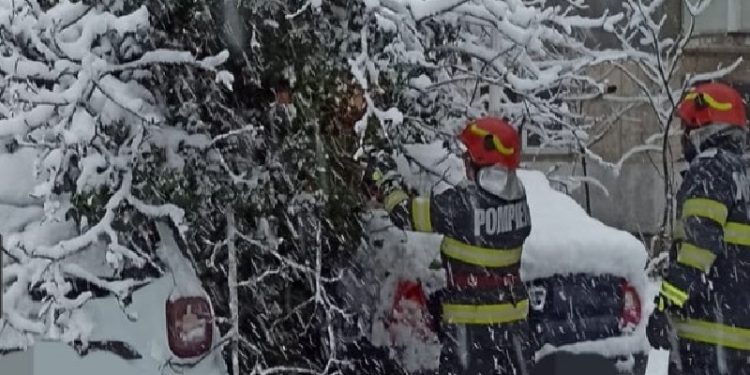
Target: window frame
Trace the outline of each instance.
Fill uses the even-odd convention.
[[[748,25],[743,27],[743,0],[713,0],[704,13],[696,17],[696,20],[705,16],[707,10],[714,6],[724,6],[723,2],[726,1],[726,14],[720,18],[718,22],[711,22],[712,25],[716,23],[719,27],[702,30],[694,27],[693,36],[698,37],[707,37],[727,34],[750,33],[750,20],[747,20]],[[686,3],[682,3],[681,6],[682,27],[684,31],[688,31],[688,24],[690,17]],[[750,8],[750,3],[745,1],[744,6]]]

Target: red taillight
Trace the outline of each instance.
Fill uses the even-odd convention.
[[[419,281],[407,280],[400,280],[397,285],[391,309],[388,315],[388,328],[390,332],[392,344],[399,341],[399,336],[405,334],[410,335],[414,335],[423,342],[427,342],[434,334],[431,329],[430,318],[427,309],[427,299],[423,289],[422,285]]]
[[[169,346],[172,352],[179,358],[192,358],[202,355],[210,349],[213,337],[213,317],[210,305],[206,298],[195,296],[177,298],[175,301],[168,300],[166,304],[167,333]]]
[[[620,326],[621,330],[625,330],[632,329],[640,323],[641,319],[642,306],[640,298],[635,288],[626,282],[622,283],[622,298],[623,304],[620,319]]]

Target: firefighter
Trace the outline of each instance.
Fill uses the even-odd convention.
[[[424,232],[434,232],[445,235],[440,247],[442,262],[447,278],[447,287],[441,292],[440,336],[443,347],[440,363],[440,374],[467,375],[512,374],[527,374],[529,361],[527,316],[529,303],[526,288],[518,276],[523,244],[530,232],[531,224],[524,188],[516,173],[520,160],[521,147],[518,134],[510,123],[496,118],[482,118],[468,124],[460,135],[467,178],[460,184],[442,192],[425,197],[412,197],[406,192],[397,173],[390,171],[393,163],[386,163],[387,157],[380,160],[379,167],[372,167],[370,177],[384,198],[384,205],[395,225],[405,229]]]
[[[682,140],[685,157],[690,164],[676,197],[678,222],[674,231],[673,252],[656,304],[656,310],[650,319],[647,332],[652,346],[671,349],[679,355],[670,365],[669,374],[700,375],[730,374],[735,375],[750,374],[750,183],[742,155],[746,137],[747,122],[745,104],[737,91],[722,83],[702,83],[690,90],[679,105],[678,112],[684,132]]]

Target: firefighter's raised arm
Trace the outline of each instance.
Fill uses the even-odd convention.
[[[393,223],[399,228],[422,232],[434,232],[445,234],[449,232],[453,217],[444,215],[449,212],[445,207],[461,204],[451,189],[438,195],[415,196],[409,193],[401,177],[395,169],[395,164],[388,155],[380,154],[372,165],[367,168],[367,173],[383,202],[385,210],[389,213]]]

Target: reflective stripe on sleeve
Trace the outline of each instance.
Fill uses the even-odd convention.
[[[714,200],[703,198],[692,198],[686,200],[682,207],[682,219],[690,217],[698,217],[707,218],[717,222],[723,226],[726,224],[728,212],[728,208],[722,203]]]
[[[485,267],[505,267],[519,263],[521,259],[522,248],[504,249],[493,249],[480,247],[467,244],[449,237],[445,237],[441,245],[441,251],[444,256],[470,264]]]
[[[746,224],[739,223],[733,222],[728,222],[724,228],[724,241],[729,244],[739,245],[744,246],[750,246],[750,225]]]
[[[407,194],[402,190],[399,189],[394,191],[387,195],[384,202],[386,211],[391,212],[396,206],[409,198]]]
[[[430,213],[430,197],[417,197],[412,200],[412,222],[414,230],[424,232],[432,232],[432,227]]]
[[[450,324],[499,324],[512,322],[526,319],[528,314],[529,304],[528,299],[520,300],[516,305],[509,303],[501,304],[479,305],[443,304],[443,320]]]
[[[750,351],[750,329],[734,327],[721,324],[691,319],[675,322],[678,337],[692,340],[741,350]]]
[[[693,245],[688,243],[683,243],[680,247],[677,258],[678,263],[698,269],[707,274],[717,257],[713,252]]]
[[[664,281],[661,288],[661,294],[667,298],[671,303],[679,307],[683,307],[688,299],[688,294],[668,282]]]

